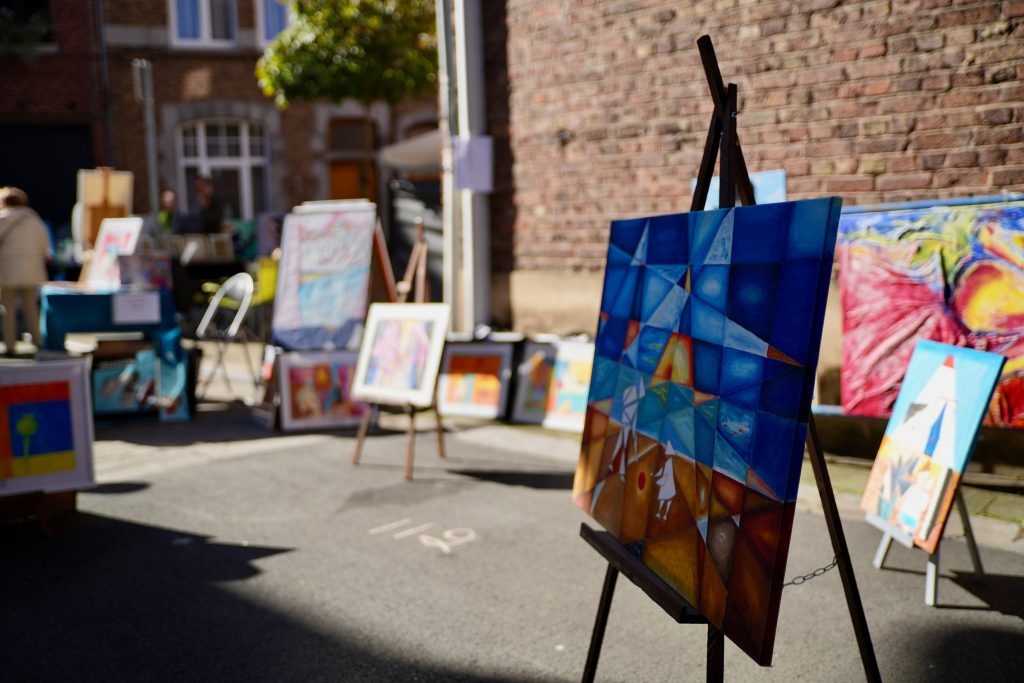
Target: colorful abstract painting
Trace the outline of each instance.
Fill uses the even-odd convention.
[[[320,213],[292,213],[286,216],[283,228],[281,257],[272,325],[272,335],[276,344],[292,350],[320,350],[326,348],[348,348],[358,341],[367,306],[373,232],[376,218],[375,205],[363,202],[344,210],[333,210]]]
[[[350,351],[325,351],[321,352],[299,352],[283,354],[280,359],[282,429],[286,431],[301,429],[351,427],[357,426],[368,408],[366,404],[351,400],[351,390],[358,354]]]
[[[594,356],[594,345],[586,342],[565,341],[549,342],[530,341],[525,344],[518,370],[516,397],[512,412],[513,421],[540,424],[547,428],[569,431],[581,432],[584,424]]]
[[[847,414],[886,417],[893,410],[903,374],[918,338],[999,353],[1007,360],[986,416],[986,425],[1024,429],[1024,201],[995,204],[950,206],[844,215],[841,219],[838,252],[843,316],[843,358],[841,372],[841,403]]]
[[[375,403],[427,407],[433,404],[440,360],[449,322],[450,308],[444,304],[373,304],[370,308],[359,354],[352,395],[359,400]]]
[[[803,452],[841,201],[828,198],[612,222],[611,233],[581,455],[573,486],[574,500],[735,643],[761,665],[770,664]]]
[[[438,406],[442,415],[498,419],[504,415],[511,375],[513,345],[509,343],[484,342],[450,342],[446,344],[441,364],[438,389]]]
[[[920,341],[916,345],[871,473],[861,504],[871,522],[908,546],[914,544],[931,553],[936,552],[959,482],[972,452],[977,434],[1005,361],[1002,355],[928,341]]]
[[[137,289],[172,289],[172,277],[171,260],[169,254],[163,251],[139,251],[141,252],[125,255],[119,255],[118,259],[120,279],[122,286]]]
[[[128,217],[124,218],[107,218],[102,221],[91,258],[82,271],[85,284],[96,289],[118,289],[121,284],[119,265],[119,256],[132,254],[138,241],[143,225],[143,219],[139,217]]]
[[[0,364],[0,496],[33,491],[57,491],[83,488],[93,485],[91,450],[92,440],[92,421],[85,360]]]

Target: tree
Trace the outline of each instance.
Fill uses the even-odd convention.
[[[291,22],[266,49],[256,66],[256,75],[262,91],[283,109],[294,99],[314,100],[323,98],[338,103],[351,97],[365,106],[366,157],[361,176],[363,191],[369,195],[370,159],[373,149],[373,126],[368,106],[380,100],[393,106],[407,99],[428,93],[436,86],[438,63],[435,30],[434,0],[291,0]]]
[[[428,93],[434,86],[438,69],[433,0],[293,0],[291,7],[292,21],[267,48],[257,64],[256,75],[263,92],[283,108],[293,99],[327,99],[337,103],[351,97],[365,105],[381,100],[393,106],[406,99]]]

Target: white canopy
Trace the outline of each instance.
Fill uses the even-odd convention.
[[[379,155],[381,165],[387,167],[399,170],[416,171],[439,171],[441,154],[440,148],[441,138],[439,130],[432,130],[416,136],[381,148]]]

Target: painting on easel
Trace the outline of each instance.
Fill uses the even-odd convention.
[[[133,183],[133,174],[129,171],[117,171],[111,168],[101,167],[94,169],[82,169],[77,172],[77,204],[80,215],[79,221],[73,221],[74,240],[87,249],[95,245],[104,219],[126,217],[132,213]]]
[[[0,364],[0,496],[37,491],[51,492],[82,489],[93,485],[92,443],[93,428],[87,366],[83,359],[11,364]]]
[[[869,522],[898,538],[907,538],[930,554],[936,553],[962,475],[972,452],[977,434],[1006,359],[998,354],[922,340],[915,347],[861,503]]]
[[[357,364],[352,393],[355,399],[384,404],[428,407],[433,404],[438,372],[449,321],[450,309],[446,304],[373,304],[370,308]]]
[[[359,341],[359,334],[366,312],[370,274],[372,242],[376,218],[376,206],[368,202],[355,202],[350,204],[339,203],[317,207],[297,207],[284,220],[281,257],[272,324],[272,335],[275,343],[292,350],[319,350],[327,348],[351,348]]]
[[[574,500],[756,662],[770,664],[796,499],[841,201],[836,197],[612,222],[610,241],[581,454],[573,486]]]

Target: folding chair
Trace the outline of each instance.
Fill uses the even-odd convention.
[[[201,390],[197,391],[198,398],[203,398],[210,382],[216,375],[218,370],[222,370],[223,377],[229,391],[234,392],[224,363],[227,350],[230,343],[238,341],[246,345],[250,338],[243,325],[247,313],[253,296],[254,284],[252,276],[243,272],[231,277],[221,285],[213,296],[196,331],[197,340],[216,342],[216,356],[214,368],[202,383]],[[243,346],[243,354],[253,381],[254,389],[258,390],[260,381],[252,363],[247,346]],[[218,312],[221,319],[231,318],[226,328],[218,325]]]

